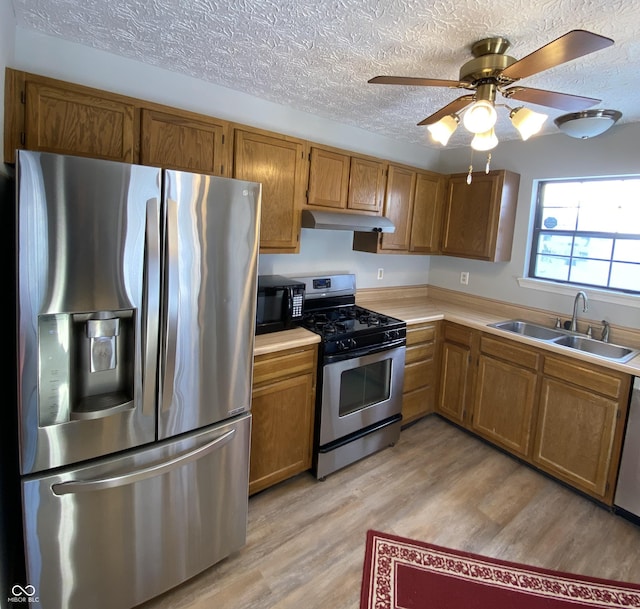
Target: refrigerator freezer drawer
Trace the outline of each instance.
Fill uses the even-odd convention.
[[[144,449],[52,475],[23,479],[23,496],[28,585],[33,586],[43,609],[129,608],[168,590],[210,566],[244,545],[246,538],[248,499],[248,469],[251,415],[247,414],[231,421]]]

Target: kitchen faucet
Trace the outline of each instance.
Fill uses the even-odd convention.
[[[577,313],[578,303],[581,296],[583,299],[583,312],[587,312],[588,308],[588,299],[586,293],[583,291],[579,291],[576,295],[574,300],[573,313],[570,326],[570,330],[577,333]]]

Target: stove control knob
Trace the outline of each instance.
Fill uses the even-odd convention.
[[[357,343],[355,339],[352,338],[348,340],[348,346],[351,348],[355,348],[357,345]]]
[[[338,350],[344,350],[348,348],[344,341],[340,340],[336,342],[336,345]]]

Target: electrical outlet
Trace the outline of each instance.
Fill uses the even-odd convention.
[[[460,275],[460,283],[463,285],[468,285],[469,281],[469,272],[461,272]]]
[[[377,278],[378,280],[382,280],[384,275],[384,269],[382,268],[378,268],[377,273]]]

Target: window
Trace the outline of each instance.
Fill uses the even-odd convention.
[[[597,287],[626,292],[640,292],[640,177],[627,178],[570,180],[564,181],[545,181],[539,183],[530,262],[529,277],[571,284]]]

